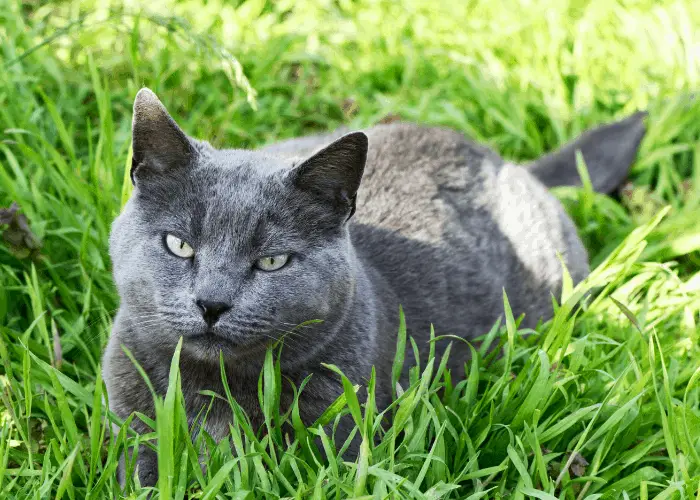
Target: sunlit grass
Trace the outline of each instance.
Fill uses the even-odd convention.
[[[158,438],[160,478],[156,494],[165,498],[652,498],[698,498],[700,487],[700,101],[689,97],[700,83],[700,3],[689,1],[597,1],[432,2],[427,0],[364,2],[174,2],[104,6],[91,0],[49,4],[0,0],[0,210],[16,202],[42,248],[33,253],[8,242],[9,231],[26,236],[15,217],[0,232],[0,377],[0,498],[115,498],[120,494],[114,470],[125,446]],[[220,145],[244,147],[344,124],[362,127],[392,116],[456,128],[494,147],[509,159],[527,161],[591,126],[645,107],[650,110],[647,134],[629,183],[615,199],[580,189],[556,190],[579,227],[596,270],[576,289],[566,286],[554,319],[533,332],[520,331],[504,300],[504,318],[476,344],[463,381],[447,372],[443,358],[421,359],[408,387],[398,388],[391,426],[384,425],[371,396],[366,404],[354,393],[359,380],[344,381],[345,392],[317,423],[305,429],[295,410],[279,415],[280,380],[272,352],[262,373],[260,400],[267,418],[264,430],[253,429],[230,395],[220,394],[234,409],[230,440],[215,443],[201,432],[191,440],[175,369],[169,390],[156,405],[158,416],[151,434],[136,436],[123,425],[108,433],[112,418],[105,413],[99,363],[117,304],[106,247],[110,224],[129,192],[130,101],[143,84],[155,89],[186,131]],[[347,411],[354,420],[363,446],[357,463],[338,458],[343,446],[323,426]],[[125,495],[145,499],[148,492],[129,481]]]

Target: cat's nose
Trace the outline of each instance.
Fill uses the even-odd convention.
[[[202,313],[203,318],[211,328],[225,312],[231,309],[231,305],[224,302],[212,301],[197,299],[196,304]]]

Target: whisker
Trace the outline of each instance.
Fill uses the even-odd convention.
[[[284,322],[282,322],[280,323],[291,327],[294,329],[301,328],[312,328],[313,325],[296,324]]]
[[[268,336],[269,338],[274,340],[277,342],[282,341],[283,348],[285,348],[289,351],[295,354],[303,354],[303,350],[302,346],[297,345],[292,342],[288,342],[283,339],[275,339],[274,337]]]
[[[285,334],[284,337],[290,336],[296,338],[302,339],[306,339],[308,337],[306,337],[300,332],[296,332],[292,330],[287,330],[279,328],[278,327],[275,331],[281,332]]]

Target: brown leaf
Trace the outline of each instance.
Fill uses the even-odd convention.
[[[573,452],[573,460],[571,460],[571,464],[569,469],[573,476],[578,477],[584,476],[586,472],[586,468],[589,464],[583,456],[576,452]]]
[[[12,203],[9,208],[0,208],[0,234],[2,234],[2,240],[6,243],[10,250],[18,259],[22,259],[35,256],[39,251],[41,247],[41,242],[34,234],[29,226],[28,220],[24,214],[19,213],[19,207],[16,203]]]
[[[400,115],[392,113],[390,113],[384,117],[380,120],[379,121],[380,124],[387,124],[392,123],[398,121],[402,120],[401,119]]]
[[[350,119],[357,114],[359,107],[357,103],[354,99],[350,98],[346,98],[342,103],[342,107],[343,113],[346,119]]]
[[[300,80],[303,74],[303,68],[301,64],[297,63],[292,63],[290,66],[290,81],[292,82],[296,82]]]

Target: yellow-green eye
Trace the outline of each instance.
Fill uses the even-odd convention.
[[[176,256],[184,259],[188,259],[194,257],[194,250],[188,243],[181,239],[171,234],[168,234],[165,239],[166,246],[171,253]]]
[[[269,272],[279,270],[287,263],[289,259],[289,255],[285,254],[279,254],[281,255],[270,256],[264,257],[256,261],[256,267],[261,270]]]

